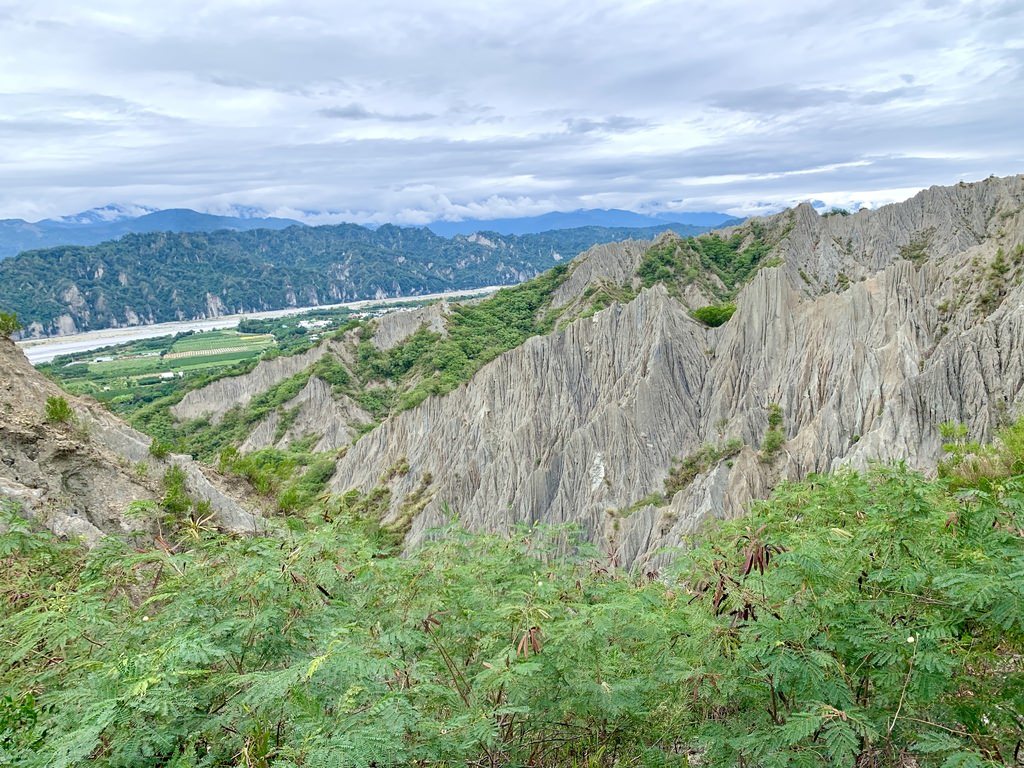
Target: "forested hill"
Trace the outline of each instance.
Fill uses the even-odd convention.
[[[633,228],[586,227],[518,236],[483,233],[447,239],[424,229],[386,225],[374,230],[351,224],[271,230],[136,234],[90,247],[74,246],[30,251],[0,262],[0,309],[18,314],[29,336],[52,335],[97,329],[392,296],[410,296],[457,289],[521,282],[598,243],[631,238],[651,238],[665,227]],[[671,225],[681,235],[697,234],[706,228]]]

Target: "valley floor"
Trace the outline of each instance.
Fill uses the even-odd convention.
[[[221,317],[98,330],[75,334],[22,340],[17,342],[33,365],[49,362],[60,355],[71,355],[145,339],[176,335],[180,333],[199,332],[237,327],[242,320],[260,320],[294,316],[316,311],[343,309],[357,311],[398,305],[410,302],[423,302],[449,298],[480,296],[488,295],[498,290],[501,286],[485,286],[480,288],[450,291],[441,293],[376,300],[366,300],[336,304],[222,316]]]

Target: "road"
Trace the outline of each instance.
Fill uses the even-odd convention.
[[[59,355],[72,354],[117,345],[136,340],[166,336],[188,331],[206,331],[236,327],[241,319],[254,319],[277,318],[327,309],[347,308],[356,310],[404,303],[414,301],[419,302],[445,298],[454,298],[488,294],[506,286],[490,286],[481,288],[460,290],[426,295],[399,297],[376,300],[365,300],[336,304],[223,316],[209,319],[182,321],[118,328],[111,328],[76,334],[38,339],[30,339],[17,342],[30,362],[35,365],[51,361]]]

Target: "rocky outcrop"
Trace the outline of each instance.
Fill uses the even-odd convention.
[[[552,309],[560,309],[578,300],[590,285],[603,282],[619,285],[631,285],[643,257],[651,243],[646,241],[629,240],[618,243],[603,244],[594,246],[576,259],[567,278],[554,292],[551,303]]]
[[[413,541],[441,522],[441,502],[448,501],[470,527],[501,530],[519,523],[577,523],[590,538],[602,537],[607,513],[631,505],[665,477],[663,471],[687,434],[696,433],[698,397],[710,364],[705,352],[708,332],[659,286],[627,305],[613,307],[550,336],[534,338],[486,366],[468,384],[442,398],[430,398],[419,407],[394,417],[356,443],[340,463],[332,485],[337,490],[375,486],[388,468],[407,458],[411,472],[391,479],[394,505],[390,522],[400,521],[403,503],[427,481],[433,499],[411,524]]]
[[[874,460],[902,459],[927,471],[942,456],[938,424],[961,421],[981,440],[1024,405],[1024,176],[926,190],[907,202],[849,216],[821,217],[806,204],[760,223],[774,247],[773,258],[737,295],[738,311],[726,325],[708,330],[689,317],[687,305],[657,285],[624,306],[615,305],[547,337],[535,338],[494,360],[457,391],[394,417],[358,441],[339,462],[332,487],[369,489],[386,480],[392,491],[388,523],[408,529],[411,543],[445,520],[449,506],[469,528],[503,531],[519,523],[575,523],[617,563],[657,567],[663,547],[676,545],[711,517],[734,517],[782,480]],[[626,282],[635,271],[641,246],[631,243],[594,251],[574,268],[557,300],[567,306],[595,279]],[[744,445],[736,454],[705,467],[662,499],[672,464],[731,438]],[[772,404],[781,407],[784,442],[775,451],[762,451]],[[386,470],[407,460],[411,471],[398,476]]]
[[[318,451],[331,451],[351,443],[356,433],[356,426],[372,422],[372,417],[350,398],[342,394],[335,395],[328,383],[316,376],[312,376],[300,393],[283,406],[266,417],[255,429],[240,447],[241,452],[249,452],[272,446],[283,449],[297,441],[312,435],[318,437],[312,449]]]
[[[229,492],[222,481],[185,455],[155,459],[149,452],[150,438],[135,431],[93,402],[68,396],[34,370],[14,343],[0,339],[0,501],[14,506],[22,514],[43,524],[59,535],[79,537],[91,545],[108,533],[146,535],[149,523],[128,514],[132,502],[158,500],[162,494],[161,479],[172,464],[179,466],[185,474],[185,489],[194,499],[209,503],[214,523],[225,529],[243,532],[262,530],[261,517],[236,493]],[[66,422],[52,423],[45,418],[47,397],[66,397],[74,416]]]
[[[254,369],[246,374],[219,379],[204,387],[187,393],[183,399],[170,409],[175,419],[186,421],[207,417],[213,423],[219,422],[227,411],[236,406],[244,406],[253,398],[305,370],[328,352],[330,345],[323,343],[297,355],[279,357],[258,363]]]
[[[377,319],[371,341],[379,350],[388,350],[398,345],[423,328],[433,333],[447,335],[447,319],[450,312],[450,306],[447,301],[443,300],[431,304],[413,309],[402,309],[391,311]]]

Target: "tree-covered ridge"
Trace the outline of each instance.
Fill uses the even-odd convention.
[[[769,238],[762,222],[754,220],[734,230],[728,237],[715,234],[684,238],[663,237],[648,249],[637,271],[641,283],[645,288],[663,282],[672,290],[694,283],[722,302],[733,298],[740,288],[758,269],[766,264],[774,244]]]
[[[0,308],[15,313],[30,332],[39,334],[195,318],[217,313],[245,312],[402,295],[411,296],[457,289],[520,282],[572,257],[596,243],[654,235],[659,229],[622,229],[591,227],[519,236],[504,236],[491,233],[445,239],[425,229],[386,225],[374,230],[352,224],[272,230],[139,234],[93,246],[64,247],[27,252],[0,262]]]
[[[1024,426],[1016,425],[992,448],[959,447],[934,481],[899,466],[816,478],[783,487],[742,520],[720,526],[662,574],[622,574],[605,569],[595,554],[567,545],[565,532],[520,531],[510,538],[467,535],[455,529],[408,557],[395,557],[395,542],[375,523],[386,492],[321,500],[267,538],[221,536],[179,510],[177,520],[164,508],[167,535],[154,545],[133,547],[113,538],[90,553],[12,521],[0,544],[6,578],[0,587],[5,612],[0,620],[0,760],[19,765],[192,766],[588,765],[593,766],[990,766],[1014,764],[1024,745]]]
[[[481,367],[504,352],[519,346],[530,337],[547,333],[554,329],[558,312],[550,309],[551,296],[569,273],[569,265],[559,265],[528,282],[498,291],[494,296],[479,302],[453,305],[445,337],[423,329],[392,349],[382,353],[368,339],[360,345],[358,371],[363,381],[385,381],[396,390],[395,410],[401,411],[415,406],[431,395],[443,395],[470,379]]]

